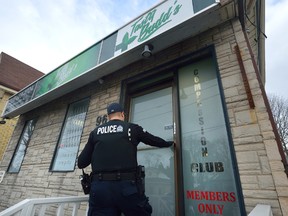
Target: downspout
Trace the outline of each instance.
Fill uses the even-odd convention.
[[[243,30],[244,28],[245,30],[245,14],[244,5],[245,1],[241,0],[238,0],[238,14],[240,22]]]

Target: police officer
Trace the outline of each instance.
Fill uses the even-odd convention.
[[[92,178],[91,189],[89,197],[89,205],[88,216],[118,216],[122,213],[126,216],[149,216],[152,212],[152,208],[149,203],[148,199],[143,191],[138,173],[137,154],[137,145],[141,142],[152,146],[161,147],[168,147],[174,144],[172,141],[167,142],[164,140],[149,133],[140,126],[136,124],[130,123],[124,121],[124,111],[121,105],[117,103],[112,103],[107,108],[109,122],[108,122],[97,127],[90,133],[88,141],[78,158],[78,168],[84,168],[91,164],[92,170]]]

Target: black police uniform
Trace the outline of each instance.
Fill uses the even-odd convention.
[[[161,147],[170,147],[174,142],[168,142],[147,132],[140,126],[136,124],[125,122],[121,120],[112,120],[96,128],[91,132],[87,143],[78,158],[78,168],[84,168],[91,164],[93,176],[89,200],[89,216],[108,215],[119,215],[123,213],[127,216],[132,216],[151,215],[152,209],[145,194],[141,193],[136,180],[137,158],[137,145],[141,142],[152,146]]]

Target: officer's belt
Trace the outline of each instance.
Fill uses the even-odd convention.
[[[136,178],[136,173],[134,172],[116,172],[114,173],[97,173],[93,174],[92,179],[92,181],[98,180],[101,181],[112,181],[129,180],[135,180]]]

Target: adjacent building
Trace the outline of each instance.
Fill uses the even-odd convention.
[[[83,172],[77,168],[77,157],[86,144],[90,131],[107,120],[106,109],[107,105],[113,102],[121,102],[124,106],[127,120],[140,124],[151,133],[176,142],[176,148],[157,149],[142,144],[138,145],[138,163],[146,167],[146,192],[149,197],[154,210],[153,215],[216,215],[239,216],[246,215],[258,204],[271,205],[274,216],[288,215],[288,194],[287,165],[265,92],[265,36],[264,11],[265,1],[247,1],[183,0],[171,1],[167,0],[160,3],[124,26],[93,45],[10,98],[3,113],[4,118],[20,117],[1,164],[0,170],[8,170],[0,186],[0,209],[4,209],[26,198],[64,196],[75,196],[83,194],[78,176]]]
[[[44,75],[43,73],[18,60],[3,52],[1,52],[0,57],[0,114],[4,111],[5,106],[10,97],[19,91],[39,78]],[[18,119],[17,117],[7,120],[2,119],[0,126],[0,162],[2,159],[3,155]]]

